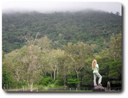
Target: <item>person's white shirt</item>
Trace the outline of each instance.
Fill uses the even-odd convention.
[[[93,73],[98,73],[99,69],[99,65],[97,63],[94,69],[93,67]]]

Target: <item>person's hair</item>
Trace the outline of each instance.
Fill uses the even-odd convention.
[[[92,62],[92,69],[94,69],[96,67],[97,61],[95,58]]]

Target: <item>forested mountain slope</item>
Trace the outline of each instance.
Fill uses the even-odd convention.
[[[121,16],[111,13],[99,11],[89,10],[83,10],[85,11],[73,12],[61,12],[47,13],[31,12],[17,13],[19,12],[9,13],[3,13],[2,16],[2,39],[3,51],[5,52],[9,52],[15,49],[22,47],[25,43],[27,38],[31,36],[35,38],[37,34],[37,38],[42,38],[40,37],[46,36],[54,42],[54,47],[61,47],[61,46],[66,44],[69,42],[75,43],[79,41],[85,42],[91,44],[97,44],[100,48],[101,49],[107,47],[107,43],[110,39],[110,36],[117,34],[122,32],[122,16]]]
[[[93,73],[91,65],[94,58],[98,61],[99,67],[99,71],[102,76],[102,84],[105,88],[107,86],[107,82],[110,81],[111,85],[111,89],[118,92],[122,90],[123,66],[122,41],[123,37],[122,26],[122,17],[117,14],[110,13],[98,11],[88,10],[83,11],[75,12],[66,12],[44,13],[33,12],[15,13],[2,13],[2,41],[3,45],[2,60],[2,87],[4,90],[25,91],[43,91],[68,90],[85,91],[92,90],[93,84]]]

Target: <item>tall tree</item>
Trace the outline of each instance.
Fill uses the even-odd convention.
[[[68,55],[71,59],[72,65],[69,66],[73,66],[70,68],[73,69],[75,71],[77,78],[78,82],[79,81],[77,85],[77,89],[80,89],[80,73],[81,71],[84,67],[86,62],[85,62],[88,57],[92,55],[93,51],[93,49],[90,45],[86,44],[85,44],[82,42],[77,42],[79,43],[75,44],[70,43],[64,48],[65,50],[68,54]]]

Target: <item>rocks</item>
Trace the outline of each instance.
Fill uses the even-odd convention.
[[[99,86],[95,86],[93,90],[95,92],[105,92],[105,88],[101,85],[97,85]]]

